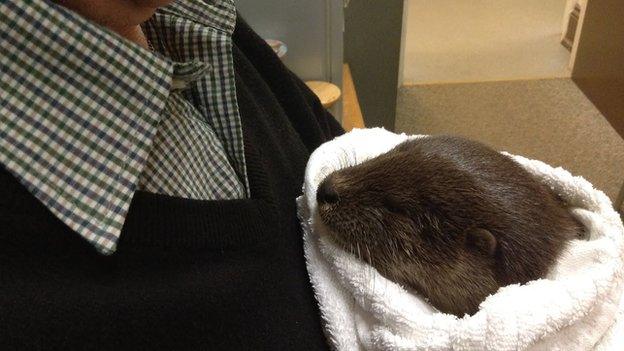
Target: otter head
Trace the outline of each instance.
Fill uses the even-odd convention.
[[[342,169],[331,174],[322,181],[317,191],[318,215],[325,228],[324,232],[339,246],[373,266],[384,276],[425,296],[433,306],[444,312],[459,315],[476,312],[481,301],[498,289],[494,270],[497,248],[497,239],[487,230],[476,227],[451,213],[457,208],[452,191],[466,184],[453,184],[459,181],[437,173],[440,167],[430,166],[438,161],[420,153],[408,142],[387,153],[355,166]],[[428,168],[421,167],[427,160]]]

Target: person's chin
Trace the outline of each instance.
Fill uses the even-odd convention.
[[[151,7],[158,7],[165,6],[173,2],[175,0],[133,0],[131,1],[140,6]]]

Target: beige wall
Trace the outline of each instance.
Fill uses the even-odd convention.
[[[566,0],[406,0],[400,73],[400,79],[402,84],[504,80],[561,77],[569,77],[568,63],[570,55],[559,43]]]

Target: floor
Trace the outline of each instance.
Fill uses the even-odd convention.
[[[353,79],[349,65],[345,63],[343,66],[343,81],[342,94],[343,110],[341,123],[346,132],[356,128],[365,128],[363,117]]]
[[[562,77],[569,77],[568,63],[570,54],[560,43],[563,16],[566,0],[474,0],[468,1],[446,0],[407,0],[405,9],[401,80],[402,84],[415,84],[449,82],[489,81]]]
[[[555,166],[562,166],[577,175],[582,175],[615,201],[621,188],[624,177],[624,141],[611,127],[601,114],[582,93],[570,79],[547,79],[539,80],[408,86],[399,89],[396,124],[397,132],[425,134],[456,134],[479,140],[499,149],[541,160]]]

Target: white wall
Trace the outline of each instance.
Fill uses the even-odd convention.
[[[449,82],[463,82],[564,77],[571,76],[567,67],[570,54],[560,43],[562,21],[566,0],[406,0],[402,48],[400,84],[419,84]]]
[[[288,50],[282,61],[303,80],[321,80],[331,82],[342,87],[343,47],[343,0],[318,0],[314,1],[304,0],[235,0],[237,9],[241,15],[258,34],[266,39],[277,39],[286,43]],[[339,119],[342,115],[342,100],[331,108],[332,113]]]

